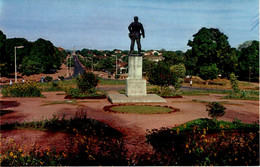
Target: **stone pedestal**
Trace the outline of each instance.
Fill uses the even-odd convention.
[[[126,81],[126,95],[129,96],[146,96],[146,80],[144,79],[142,79],[142,56],[140,56],[137,54],[131,54],[133,55],[129,55],[128,68],[128,77]]]
[[[128,77],[126,80],[126,94],[108,94],[108,99],[109,99],[111,103],[164,103],[167,101],[166,100],[157,95],[153,94],[147,94],[146,91],[146,80],[142,78],[142,61],[143,57],[138,54],[131,54],[130,56],[129,54],[128,69]]]
[[[126,95],[129,96],[146,96],[146,80],[142,79],[131,79],[127,78],[126,81]]]

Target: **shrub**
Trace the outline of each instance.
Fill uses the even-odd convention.
[[[50,76],[46,76],[45,79],[47,82],[50,82],[54,79]]]
[[[56,82],[52,82],[52,86],[54,87],[58,87],[58,83]]]
[[[58,77],[62,82],[64,80],[64,76],[58,76]]]
[[[119,79],[120,77],[119,73],[118,75],[117,73],[115,76],[115,79]]]
[[[237,78],[234,73],[231,73],[230,76],[230,80],[232,88],[235,93],[238,93],[240,90],[238,86],[238,82]]]
[[[138,165],[158,165],[162,166],[177,165],[185,166],[210,165],[222,166],[223,165],[255,165],[259,164],[259,137],[258,133],[259,125],[255,124],[234,123],[222,121],[214,121],[210,119],[198,119],[179,126],[172,129],[163,128],[159,129],[153,129],[152,131],[148,131],[147,140],[153,147],[155,153],[150,156],[143,156],[139,158]],[[232,133],[234,129],[241,129],[236,132]],[[246,132],[244,127],[248,127]],[[218,126],[214,126],[215,122]],[[187,161],[187,157],[189,157],[189,161]],[[216,132],[215,128],[219,129]],[[215,127],[213,130],[212,127]]]
[[[237,93],[233,91],[228,94],[228,95],[223,97],[223,98],[228,99],[237,99],[252,100],[259,100],[259,91],[247,91],[243,90],[238,92]]]
[[[226,109],[221,103],[217,102],[212,102],[206,105],[206,111],[210,112],[208,114],[211,118],[216,119],[218,117],[220,117],[224,115],[225,113],[225,109]]]
[[[88,93],[91,89],[96,87],[99,81],[99,80],[95,74],[91,72],[88,72],[84,71],[81,75],[76,78],[77,84],[77,85],[79,89],[82,93]]]
[[[11,85],[7,85],[3,87],[1,93],[2,93],[4,97],[42,97],[40,89],[38,85],[38,83],[34,82],[25,82],[27,83],[15,84]]]
[[[184,81],[186,70],[185,66],[183,65],[185,64],[176,64],[178,65],[174,65],[170,67],[170,71],[172,72],[172,75],[174,75],[176,79],[175,80],[171,80],[173,81],[172,84],[176,90],[179,90],[181,88],[182,84]]]
[[[67,95],[71,95],[73,97],[77,97],[78,95],[79,93],[80,95],[80,90],[77,88],[73,88],[71,87],[65,90],[65,91]]]

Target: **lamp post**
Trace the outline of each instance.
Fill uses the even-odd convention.
[[[117,74],[117,54],[116,56],[116,76]]]
[[[16,49],[24,48],[24,46],[15,46],[14,48],[15,56],[14,54],[15,58],[15,83],[17,83],[17,70],[16,57]]]

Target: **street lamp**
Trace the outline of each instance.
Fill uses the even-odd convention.
[[[24,46],[16,46],[14,47],[15,55],[15,83],[17,83],[17,70],[16,57],[16,49],[24,48]]]
[[[116,57],[116,76],[117,74],[117,65],[118,67],[117,62],[117,54]]]

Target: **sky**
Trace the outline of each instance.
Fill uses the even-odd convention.
[[[153,49],[159,50],[163,49],[176,51],[177,50],[185,51],[191,47],[187,46],[188,40],[192,40],[194,35],[203,27],[210,28],[217,28],[223,33],[228,36],[228,40],[231,47],[236,47],[246,41],[251,40],[259,40],[259,4],[258,0],[0,0],[0,30],[9,38],[25,38],[30,41],[34,41],[41,38],[51,41],[57,47],[62,47],[65,49],[73,49],[73,45],[78,50],[85,48],[103,50],[111,50],[116,49],[129,50],[130,44],[130,40],[128,36],[128,26],[133,20],[134,16],[138,16],[140,21],[144,26],[146,37],[141,39],[142,49],[146,50]]]

